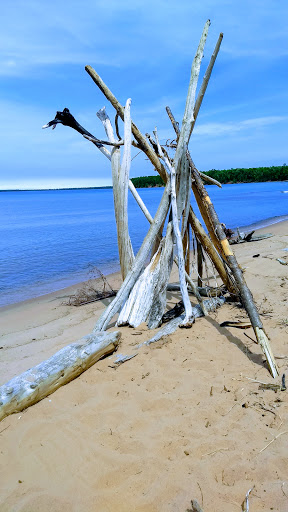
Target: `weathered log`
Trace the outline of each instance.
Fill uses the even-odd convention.
[[[171,189],[170,182],[169,180],[166,186],[160,203],[153,221],[140,249],[136,256],[132,270],[129,272],[115,298],[106,309],[96,324],[95,329],[97,331],[105,330],[114,314],[118,312],[127,299],[136,281],[142,272],[150,250],[157,234],[163,222],[167,215],[170,204],[170,195]]]
[[[269,369],[274,379],[279,374],[276,362],[273,356],[267,335],[266,334],[252,295],[246,283],[245,279],[231,248],[222,225],[219,220],[218,216],[211,200],[201,180],[198,172],[195,166],[191,169],[194,180],[194,184],[198,192],[208,216],[209,216],[210,224],[207,228],[211,226],[220,243],[228,265],[232,273],[240,293],[240,299],[249,317],[257,339],[266,357]]]
[[[228,290],[226,290],[224,285],[217,287],[203,286],[205,287],[197,287],[198,293],[203,297],[216,297],[223,296],[223,295]],[[167,286],[167,291],[180,291],[180,285],[178,284],[170,284],[170,282]],[[188,292],[192,294],[194,294],[194,292],[192,288],[188,287]]]
[[[137,327],[143,322],[147,322],[149,329],[158,327],[161,322],[166,305],[166,290],[171,271],[173,260],[173,250],[172,227],[170,222],[167,227],[166,236],[161,242],[157,252],[152,259],[150,263],[138,279],[120,313],[117,322],[118,326],[129,324],[132,327]]]
[[[38,402],[75,378],[89,368],[101,358],[106,355],[114,351],[118,346],[121,335],[119,331],[110,333],[95,332],[84,337],[77,342],[64,347],[50,358],[20,375],[12,379],[7,383],[0,387],[0,421],[5,417],[16,412],[18,412]]]
[[[184,319],[184,315],[180,315],[179,317],[175,318],[169,322],[164,325],[164,327],[159,330],[151,339],[146,342],[142,344],[149,345],[154,342],[158,341],[163,337],[171,334],[176,331],[176,329],[180,326]],[[225,302],[225,297],[216,297],[218,298],[213,298],[205,300],[205,308],[208,312],[213,311],[218,307],[222,306]],[[198,304],[192,308],[192,313],[194,318],[198,318],[204,316],[201,308],[199,304]]]
[[[117,146],[112,149],[111,158],[114,205],[117,230],[118,247],[121,270],[123,280],[131,269],[134,261],[134,254],[129,234],[128,223],[128,214],[127,210],[128,202],[128,188],[129,174],[131,162],[131,129],[130,106],[130,98],[126,104],[125,112],[124,135],[124,152],[122,164],[120,166],[120,150]],[[101,121],[105,129],[109,141],[113,142],[117,142],[114,136],[112,125],[104,107],[97,112],[97,116]]]

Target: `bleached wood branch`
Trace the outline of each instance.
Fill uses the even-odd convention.
[[[149,252],[152,246],[161,226],[167,215],[170,203],[170,194],[171,188],[169,180],[166,186],[154,219],[140,249],[136,255],[132,270],[127,275],[122,285],[115,298],[106,309],[96,324],[95,329],[97,331],[99,330],[104,331],[115,313],[117,313],[127,299],[136,281],[142,272],[149,254]]]
[[[231,293],[237,293],[238,291],[235,285],[232,281],[224,265],[222,260],[211,241],[207,236],[193,210],[190,204],[189,211],[189,215],[188,219],[198,239],[209,255],[219,274],[223,282]],[[205,207],[199,199],[198,189],[193,181],[192,183],[193,189],[201,214],[206,218],[207,216],[204,210]],[[178,139],[179,139],[180,133],[178,125],[169,107],[166,107],[166,109]],[[200,173],[196,168],[188,149],[186,147],[186,154],[191,170],[195,172],[197,171],[197,177]],[[210,236],[215,242],[220,254],[222,254],[222,247],[219,248],[219,242],[213,230],[210,229]],[[196,176],[193,174],[194,180]]]
[[[188,146],[194,119],[194,110],[196,91],[199,75],[201,62],[210,24],[210,20],[208,20],[205,25],[200,40],[199,45],[192,64],[190,80],[183,119],[173,164],[176,173],[178,172],[178,168],[183,154],[184,143]]]
[[[119,315],[117,323],[118,326],[129,324],[132,327],[137,327],[143,322],[147,322],[149,329],[158,327],[161,322],[166,306],[166,290],[170,275],[173,261],[173,251],[172,228],[171,223],[168,224],[165,238],[161,242],[157,252],[153,257],[150,263],[138,279],[131,292]]]
[[[105,355],[114,351],[118,346],[121,335],[119,331],[110,333],[95,332],[84,337],[77,342],[69,345],[59,351],[50,358],[20,375],[12,379],[7,383],[0,387],[0,421],[5,417],[16,412],[18,412],[38,402],[52,393],[60,387],[74,379],[94,364]]]
[[[130,179],[128,185],[131,193],[134,198],[150,224],[153,222],[153,218],[142,199],[138,193],[132,181]]]
[[[125,141],[123,162],[120,166],[120,151],[119,147],[113,147],[111,154],[111,160],[113,187],[114,204],[117,229],[117,233],[119,257],[123,281],[130,270],[131,270],[134,259],[134,254],[129,234],[128,223],[128,189],[129,173],[131,161],[131,128],[130,105],[131,100],[127,100],[125,111],[125,118],[124,125],[126,125],[124,139]],[[112,125],[104,107],[97,112],[98,119],[100,119],[105,129],[109,141],[116,142],[113,131]]]
[[[159,155],[161,156],[167,169],[170,171],[171,185],[171,200],[172,214],[173,230],[176,241],[178,260],[179,281],[180,283],[182,297],[185,309],[185,317],[182,326],[191,327],[194,322],[194,318],[192,312],[192,307],[189,299],[187,287],[185,277],[185,264],[184,260],[182,240],[180,231],[179,226],[177,206],[176,189],[176,174],[174,166],[171,165],[169,159],[164,155],[158,139],[157,133],[158,132],[154,131],[155,138],[157,143]]]
[[[199,92],[196,99],[194,110],[194,119],[191,128],[191,133],[193,131],[198,114],[205,94],[211,75],[217,56],[218,55],[223,38],[223,33],[220,33],[219,37],[216,44],[215,48],[204,76],[203,79]],[[201,177],[203,177],[202,173],[201,172]]]

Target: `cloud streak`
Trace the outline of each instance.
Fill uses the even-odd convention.
[[[195,127],[193,134],[199,136],[217,137],[221,137],[224,135],[234,135],[239,132],[253,133],[255,130],[259,130],[266,127],[280,123],[287,122],[288,120],[288,116],[269,116],[257,118],[244,120],[238,122],[232,121],[224,123],[220,123],[214,122],[202,124]]]

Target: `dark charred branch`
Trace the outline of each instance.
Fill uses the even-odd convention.
[[[106,141],[100,140],[97,138],[83,127],[78,122],[75,118],[70,112],[68,108],[64,108],[63,112],[57,111],[54,119],[43,126],[43,129],[51,127],[54,130],[57,124],[61,124],[72,128],[82,135],[90,138],[94,144],[98,147],[103,147],[103,145],[116,145]]]

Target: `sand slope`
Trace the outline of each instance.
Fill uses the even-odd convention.
[[[288,393],[259,389],[259,385],[246,378],[273,383],[266,368],[261,351],[244,333],[254,338],[252,328],[245,331],[218,326],[225,320],[246,319],[244,311],[235,305],[225,305],[206,319],[199,319],[191,330],[179,330],[169,338],[141,349],[136,357],[115,369],[113,365],[115,355],[102,360],[74,381],[27,410],[4,419],[0,425],[0,512],[76,512],[185,511],[192,498],[196,498],[206,512],[241,510],[241,504],[248,489],[256,485],[250,496],[250,510],[254,512],[272,510],[283,512],[288,510]],[[66,290],[31,301],[1,309],[1,384],[52,355],[56,350],[90,332],[103,307],[101,303],[91,304],[77,308],[63,305],[63,300],[71,291]],[[284,248],[288,247],[287,222],[264,229],[275,234],[272,239],[234,246],[239,262],[246,268],[245,274],[261,313],[267,331],[282,374],[287,371],[288,357],[288,266],[281,265],[275,258],[288,259]],[[150,338],[152,333],[144,325],[137,329],[121,328],[123,340],[119,352],[132,354],[137,344]],[[171,305],[176,299],[176,294],[169,294]],[[111,283],[116,287],[118,276],[114,275]],[[279,437],[263,451],[275,435]]]

